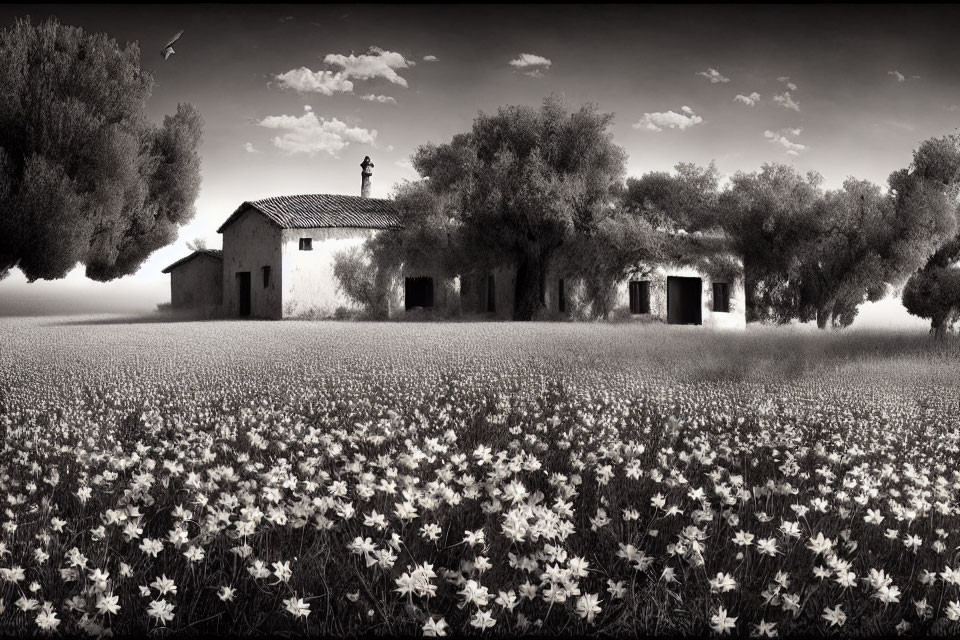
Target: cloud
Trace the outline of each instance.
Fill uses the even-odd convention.
[[[522,53],[515,59],[510,61],[509,64],[526,75],[533,77],[543,77],[543,72],[547,71],[552,65],[551,60],[539,55],[527,53]]]
[[[758,92],[752,92],[751,94],[747,95],[738,94],[734,99],[735,102],[740,102],[748,106],[754,106],[760,102],[761,96]]]
[[[787,128],[776,131],[766,130],[763,135],[772,143],[783,147],[788,155],[797,156],[801,152],[808,148],[804,145],[790,140],[788,136],[793,137],[799,136],[802,130],[799,128]]]
[[[288,153],[304,153],[313,155],[321,151],[333,155],[344,149],[352,143],[367,144],[374,144],[377,134],[376,130],[369,130],[358,127],[351,127],[336,118],[328,120],[316,116],[311,107],[305,105],[303,116],[283,115],[266,117],[256,124],[263,127],[280,131],[281,134],[273,138],[273,145]]]
[[[432,62],[439,61],[437,57],[433,55],[426,55],[421,59],[425,62]]]
[[[777,78],[778,82],[784,83],[788,90],[792,91],[796,91],[798,88],[795,83],[789,82],[791,76],[782,76]]]
[[[651,131],[661,131],[666,128],[683,130],[703,122],[702,117],[696,115],[692,109],[686,106],[682,106],[679,113],[672,111],[663,112],[645,113],[641,119],[631,126],[635,129],[641,129]]]
[[[396,99],[390,96],[385,95],[381,95],[369,94],[361,97],[361,100],[365,101],[374,102],[385,104],[397,104]]]
[[[341,72],[332,72],[327,70],[313,71],[306,67],[300,67],[275,76],[282,88],[292,89],[302,93],[319,93],[330,96],[335,92],[351,93],[354,87],[353,83]]]
[[[416,171],[410,159],[408,157],[395,161],[395,165],[403,169],[411,171]]]
[[[788,91],[782,94],[776,95],[773,98],[774,102],[783,107],[789,109],[799,112],[800,108],[798,104],[791,96],[790,92]]]
[[[246,142],[243,146],[244,150],[248,153],[259,153],[259,152],[251,142]]]
[[[908,77],[897,70],[892,70],[887,72],[887,74],[895,78],[898,83],[903,83],[909,80],[917,80],[922,77],[918,75],[912,75]]]
[[[367,53],[357,56],[353,54],[347,56],[340,54],[327,54],[324,58],[325,64],[341,67],[344,78],[354,78],[366,80],[377,78],[381,78],[404,87],[408,86],[408,82],[395,71],[399,69],[405,69],[415,66],[414,62],[405,59],[403,55],[399,53],[387,51],[375,46],[369,49]]]
[[[319,93],[329,96],[335,92],[352,93],[355,85],[350,79],[368,80],[376,78],[382,78],[406,88],[409,83],[395,71],[412,67],[415,63],[406,59],[401,54],[384,50],[377,47],[371,47],[366,54],[358,55],[327,54],[324,58],[324,63],[333,67],[339,67],[339,71],[326,69],[314,71],[306,67],[291,70],[276,76],[282,88],[293,89],[301,93]]]
[[[702,71],[697,73],[697,75],[709,79],[711,83],[726,83],[731,80],[727,77],[723,76],[720,72],[713,68],[709,68],[708,71]]]

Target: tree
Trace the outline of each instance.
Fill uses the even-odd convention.
[[[373,260],[369,246],[365,245],[341,251],[334,255],[334,263],[333,274],[342,293],[362,307],[365,312],[374,318],[382,319],[388,316],[388,304],[389,289],[381,280],[381,272]]]
[[[935,253],[925,266],[908,280],[902,295],[902,301],[908,312],[919,317],[931,319],[931,333],[938,337],[943,337],[947,331],[952,329],[960,317],[960,235]]]
[[[609,130],[613,115],[600,113],[590,104],[570,114],[557,96],[550,96],[539,109],[521,106],[502,107],[495,115],[478,115],[469,134],[456,135],[449,144],[421,146],[412,162],[436,198],[442,198],[461,247],[470,247],[480,262],[498,262],[516,266],[514,319],[529,320],[545,307],[545,279],[559,249],[577,236],[588,236],[596,231],[599,223],[611,213],[624,174],[625,152],[613,142]]]
[[[461,224],[457,217],[455,191],[434,188],[430,181],[422,180],[398,185],[394,191],[393,198],[399,218],[397,227],[379,235],[369,241],[370,255],[380,268],[395,275],[402,269],[441,276],[452,277],[460,273],[465,264],[460,242]]]
[[[654,228],[646,218],[631,212],[621,210],[600,220],[592,234],[578,236],[565,246],[558,257],[559,267],[563,272],[582,277],[587,298],[591,304],[593,317],[607,319],[614,306],[617,283],[631,276],[642,278],[649,274],[650,266],[662,259],[668,238],[667,234]]]
[[[896,270],[883,259],[888,229],[896,212],[891,202],[874,183],[848,178],[841,189],[825,193],[814,207],[814,240],[807,245],[790,275],[789,293],[778,310],[781,319],[816,320],[818,328],[850,326],[857,314],[858,306],[866,301],[879,301],[887,293],[887,282]]]
[[[79,263],[86,264],[86,276],[102,282],[135,272],[153,251],[174,241],[178,226],[193,218],[200,181],[201,118],[194,106],[183,104],[158,127],[146,118],[145,106],[152,89],[152,77],[139,67],[139,49],[135,43],[121,48],[114,39],[50,20],[35,26],[27,18],[0,32],[0,278],[18,266],[30,281],[61,278]]]
[[[628,210],[644,217],[655,227],[673,230],[705,230],[715,225],[719,192],[720,174],[713,163],[704,168],[691,163],[677,163],[674,174],[667,172],[649,172],[638,178],[628,178],[623,201]]]
[[[777,164],[765,164],[758,173],[737,172],[732,179],[731,186],[717,198],[716,224],[729,235],[733,250],[743,258],[744,282],[747,321],[784,320],[784,299],[789,297],[789,274],[794,270],[813,239],[816,228],[814,217],[815,207],[821,196],[822,177],[812,172],[803,177],[793,167]]]
[[[188,249],[192,251],[203,251],[207,249],[207,244],[205,239],[201,237],[198,237],[186,243]]]

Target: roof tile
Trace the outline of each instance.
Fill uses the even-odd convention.
[[[319,227],[339,227],[385,229],[398,226],[399,218],[395,205],[391,200],[329,194],[307,194],[303,195],[279,196],[243,203],[224,223],[217,231],[220,232],[236,219],[247,206],[258,210],[279,226],[286,229],[297,229]]]

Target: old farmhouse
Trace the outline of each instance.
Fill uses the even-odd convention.
[[[399,224],[397,211],[391,200],[369,198],[373,165],[368,156],[361,165],[361,196],[321,194],[280,196],[242,203],[217,230],[223,237],[223,251],[199,250],[163,269],[171,275],[171,301],[174,308],[218,306],[224,316],[275,319],[295,317],[333,317],[340,310],[355,308],[356,304],[340,291],[333,273],[336,254]],[[618,284],[611,315],[615,317],[722,328],[743,328],[746,323],[742,272],[738,277],[713,278],[702,268],[680,263],[652,265],[640,272],[647,274]],[[507,267],[490,272],[440,280],[428,274],[404,273],[391,297],[389,313],[394,317],[413,311],[436,309],[451,314],[502,319],[512,318],[516,271]],[[555,272],[547,278],[548,316],[558,318],[575,316],[582,304],[582,282]]]

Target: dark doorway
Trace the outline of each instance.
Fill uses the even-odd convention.
[[[702,282],[700,278],[690,277],[667,277],[667,292],[668,324],[687,324],[700,325],[702,321]]]
[[[251,310],[251,272],[239,272],[236,274],[238,289],[238,304],[239,310],[238,315],[242,317],[250,316]]]
[[[629,284],[629,302],[631,314],[650,314],[650,281],[631,281]]]
[[[565,314],[566,310],[565,280],[561,278],[558,282],[558,311]]]
[[[486,310],[487,312],[496,313],[496,295],[495,278],[492,274],[487,277],[487,287]]]
[[[405,309],[410,310],[417,307],[430,308],[434,307],[434,287],[433,278],[429,277],[409,277],[405,279]]]

